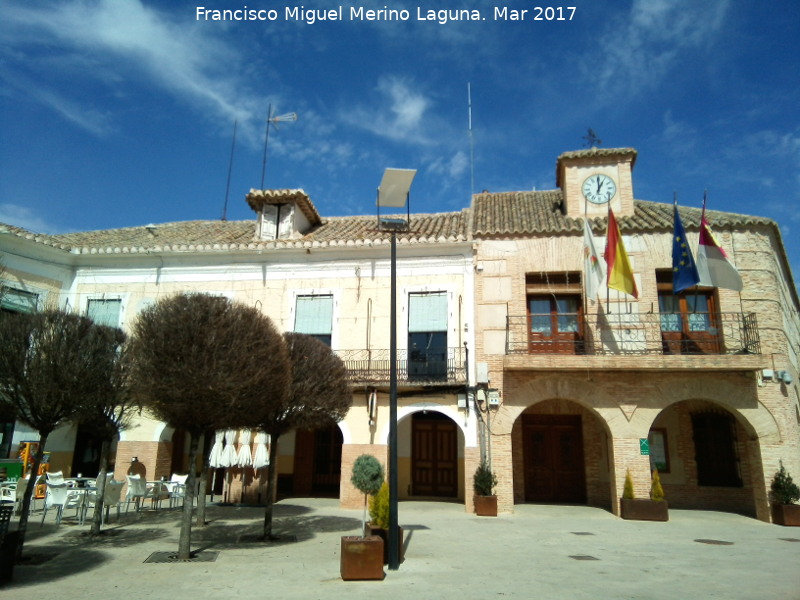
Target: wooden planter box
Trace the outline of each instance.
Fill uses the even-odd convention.
[[[497,508],[497,496],[485,496],[475,495],[473,499],[474,501],[474,507],[475,513],[479,516],[497,516],[498,513]]]
[[[647,499],[620,499],[620,515],[623,519],[632,520],[664,521],[668,521],[668,505],[667,501],[655,501]]]
[[[800,505],[794,504],[787,505],[777,504],[772,504],[771,509],[773,523],[776,524],[786,526],[800,526]]]
[[[389,555],[388,538],[389,530],[373,526],[370,524],[368,525],[371,535],[376,535],[382,538],[384,544],[383,557],[383,563],[388,564],[389,560],[388,553]],[[404,561],[404,536],[402,527],[398,527],[398,555],[400,564]]]
[[[383,562],[383,540],[377,535],[363,537],[359,536],[342,536],[341,541],[340,572],[342,580],[380,580],[384,579]]]

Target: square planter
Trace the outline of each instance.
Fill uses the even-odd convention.
[[[631,520],[668,521],[668,505],[667,501],[655,501],[647,499],[620,499],[620,506],[621,509],[620,514],[621,518]]]
[[[389,560],[388,535],[389,533],[387,529],[376,527],[369,524],[369,529],[372,535],[380,536],[384,543],[383,558],[384,564],[388,564]],[[400,564],[404,561],[404,542],[403,528],[398,526],[398,555]]]
[[[773,523],[776,524],[786,526],[800,526],[800,505],[794,504],[785,505],[781,504],[772,504],[771,509]]]
[[[383,552],[384,544],[382,539],[377,535],[363,537],[359,536],[342,536],[341,541],[340,572],[342,580],[380,580],[384,579],[383,562]]]
[[[498,513],[497,508],[497,496],[486,496],[474,495],[474,505],[475,513],[479,516],[497,516]]]

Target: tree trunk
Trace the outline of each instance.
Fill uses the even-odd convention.
[[[264,534],[263,537],[264,541],[277,539],[272,533],[273,507],[277,484],[277,466],[278,444],[278,437],[274,435],[270,434],[271,439],[269,455],[268,477],[265,504]]]
[[[196,526],[203,527],[206,525],[205,513],[206,505],[206,493],[207,479],[209,467],[209,445],[210,435],[207,431],[203,436],[202,455],[203,457],[199,480],[198,491]],[[194,469],[195,465],[191,465],[191,468]]]
[[[189,468],[186,483],[186,489],[181,523],[178,552],[178,560],[187,560],[191,558],[191,539],[192,515],[196,486],[196,461],[199,443],[198,435],[194,432],[190,432]]]
[[[36,483],[38,476],[38,471],[42,461],[44,453],[44,449],[48,438],[49,432],[47,433],[40,433],[40,437],[38,449],[35,455],[30,475],[23,499],[17,530],[18,536],[15,558],[16,563],[20,562],[22,555],[28,520],[32,498],[35,491]]]
[[[102,522],[102,514],[104,506],[104,495],[107,477],[108,459],[111,442],[107,439],[103,439],[101,443],[100,460],[100,469],[96,481],[96,497],[91,529],[91,536],[97,536],[100,534]]]

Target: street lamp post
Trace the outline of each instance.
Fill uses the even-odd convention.
[[[417,170],[397,169],[386,169],[377,193],[378,221],[379,229],[391,231],[390,312],[390,418],[389,441],[389,529],[387,538],[388,548],[388,569],[393,570],[399,569],[398,491],[397,405],[397,351],[396,302],[396,232],[407,230],[410,211],[407,205],[410,187]],[[407,208],[407,218],[381,218],[380,211],[381,207]]]

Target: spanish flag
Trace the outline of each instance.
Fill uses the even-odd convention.
[[[604,257],[608,267],[607,274],[607,284],[608,288],[624,292],[638,299],[638,292],[631,265],[613,212],[609,207],[607,241]]]

